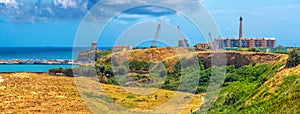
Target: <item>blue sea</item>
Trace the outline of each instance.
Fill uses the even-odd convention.
[[[80,52],[81,51],[87,50],[89,48],[81,48],[65,47],[0,47],[0,60],[6,60],[25,59],[37,59],[50,60],[61,59],[65,59],[72,60],[70,59],[76,60],[76,59]],[[0,72],[46,72],[51,68],[71,68],[76,66],[70,65],[1,65],[0,63]],[[108,48],[104,48],[102,49],[106,49]]]

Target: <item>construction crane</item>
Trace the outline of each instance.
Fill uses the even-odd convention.
[[[177,26],[178,30],[178,32],[180,35],[180,39],[184,40],[185,38],[185,37],[181,31],[180,26]]]
[[[162,24],[158,24],[157,30],[155,36],[153,44],[151,47],[152,48],[157,48],[157,46],[156,46],[159,33],[161,25]]]

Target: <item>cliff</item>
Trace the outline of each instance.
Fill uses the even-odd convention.
[[[286,60],[288,56],[289,55],[281,54],[268,53],[256,52],[249,52],[227,51],[221,51],[217,52],[205,51],[192,51],[191,49],[179,48],[159,48],[155,49],[149,49],[137,50],[129,51],[117,52],[113,53],[106,57],[99,60],[98,62],[100,63],[104,63],[109,62],[112,60],[119,63],[129,60],[130,61],[143,61],[149,63],[155,62],[158,61],[163,62],[163,61],[171,65],[173,65],[177,63],[181,57],[186,58],[193,57],[191,56],[196,55],[199,57],[203,58],[206,67],[211,67],[212,63],[212,58],[218,58],[218,56],[227,56],[225,57],[224,57],[227,65],[234,65],[239,67],[242,66],[252,64],[260,64],[264,63],[273,64],[280,60]],[[225,61],[223,60],[219,60],[223,62]]]

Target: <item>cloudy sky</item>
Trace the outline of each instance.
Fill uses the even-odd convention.
[[[15,46],[72,46],[79,26],[87,13],[91,10],[96,10],[92,7],[100,0],[0,0],[0,47]],[[244,29],[245,37],[276,37],[279,45],[289,46],[300,45],[300,35],[299,31],[300,21],[300,1],[298,0],[234,0],[178,0],[152,0],[155,2],[159,2],[163,4],[168,4],[188,10],[197,14],[197,12],[194,4],[202,3],[211,14],[219,28],[223,37],[238,37],[238,20],[240,16],[244,16]],[[144,37],[145,40],[153,38],[156,30],[157,22],[161,21],[167,23],[163,23],[161,32],[159,38],[175,42],[170,42],[170,45],[176,45],[176,40],[180,39],[180,35],[176,34],[176,26],[180,25],[185,36],[189,38],[191,43],[204,42],[203,34],[199,33],[195,27],[187,18],[180,14],[181,10],[172,10],[167,8],[150,6],[148,5],[130,9],[113,18],[111,22],[107,27],[99,40],[101,46],[109,46],[115,43],[113,39],[119,39],[120,44],[129,43],[136,41],[134,45],[142,42],[131,39]],[[111,0],[105,3],[102,8],[97,9],[99,16],[95,19],[99,20],[110,15],[116,9],[133,3],[144,4],[150,0]],[[145,21],[151,20],[150,23]],[[104,20],[103,24],[107,24]],[[133,24],[137,26],[132,27]]]

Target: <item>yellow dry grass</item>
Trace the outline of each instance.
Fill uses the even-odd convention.
[[[9,113],[90,113],[88,109],[79,95],[73,79],[65,77],[57,77],[49,76],[46,74],[24,73],[16,73],[4,74],[0,74],[0,75],[4,80],[0,85],[0,112]]]
[[[77,84],[80,89],[79,90],[82,96],[85,100],[86,104],[88,104],[92,111],[98,111],[108,113],[186,113],[190,113],[191,110],[195,110],[200,107],[201,103],[202,103],[201,98],[202,95],[198,94],[193,94],[189,93],[172,91],[159,89],[157,92],[156,89],[152,88],[142,89],[144,88],[126,88],[119,86],[114,85],[100,84],[93,79],[82,77],[75,79]],[[139,92],[145,91],[156,91],[152,93],[153,94],[143,95],[137,94]],[[137,93],[132,93],[132,91],[137,92]],[[185,97],[191,97],[189,98],[183,98]]]
[[[113,85],[101,84],[92,78],[80,77],[76,78],[62,77],[50,76],[47,74],[25,73],[0,73],[0,75],[4,81],[0,83],[0,112],[9,113],[91,113],[91,111],[99,110],[95,113],[137,113],[144,112],[148,113],[155,112],[183,113],[187,113],[198,108],[201,104],[201,95],[196,95],[188,93],[171,91],[161,89],[150,95],[139,95],[131,93],[119,86]],[[187,96],[191,98],[182,99]],[[141,88],[133,88],[138,90]],[[156,94],[158,98],[155,98]]]

